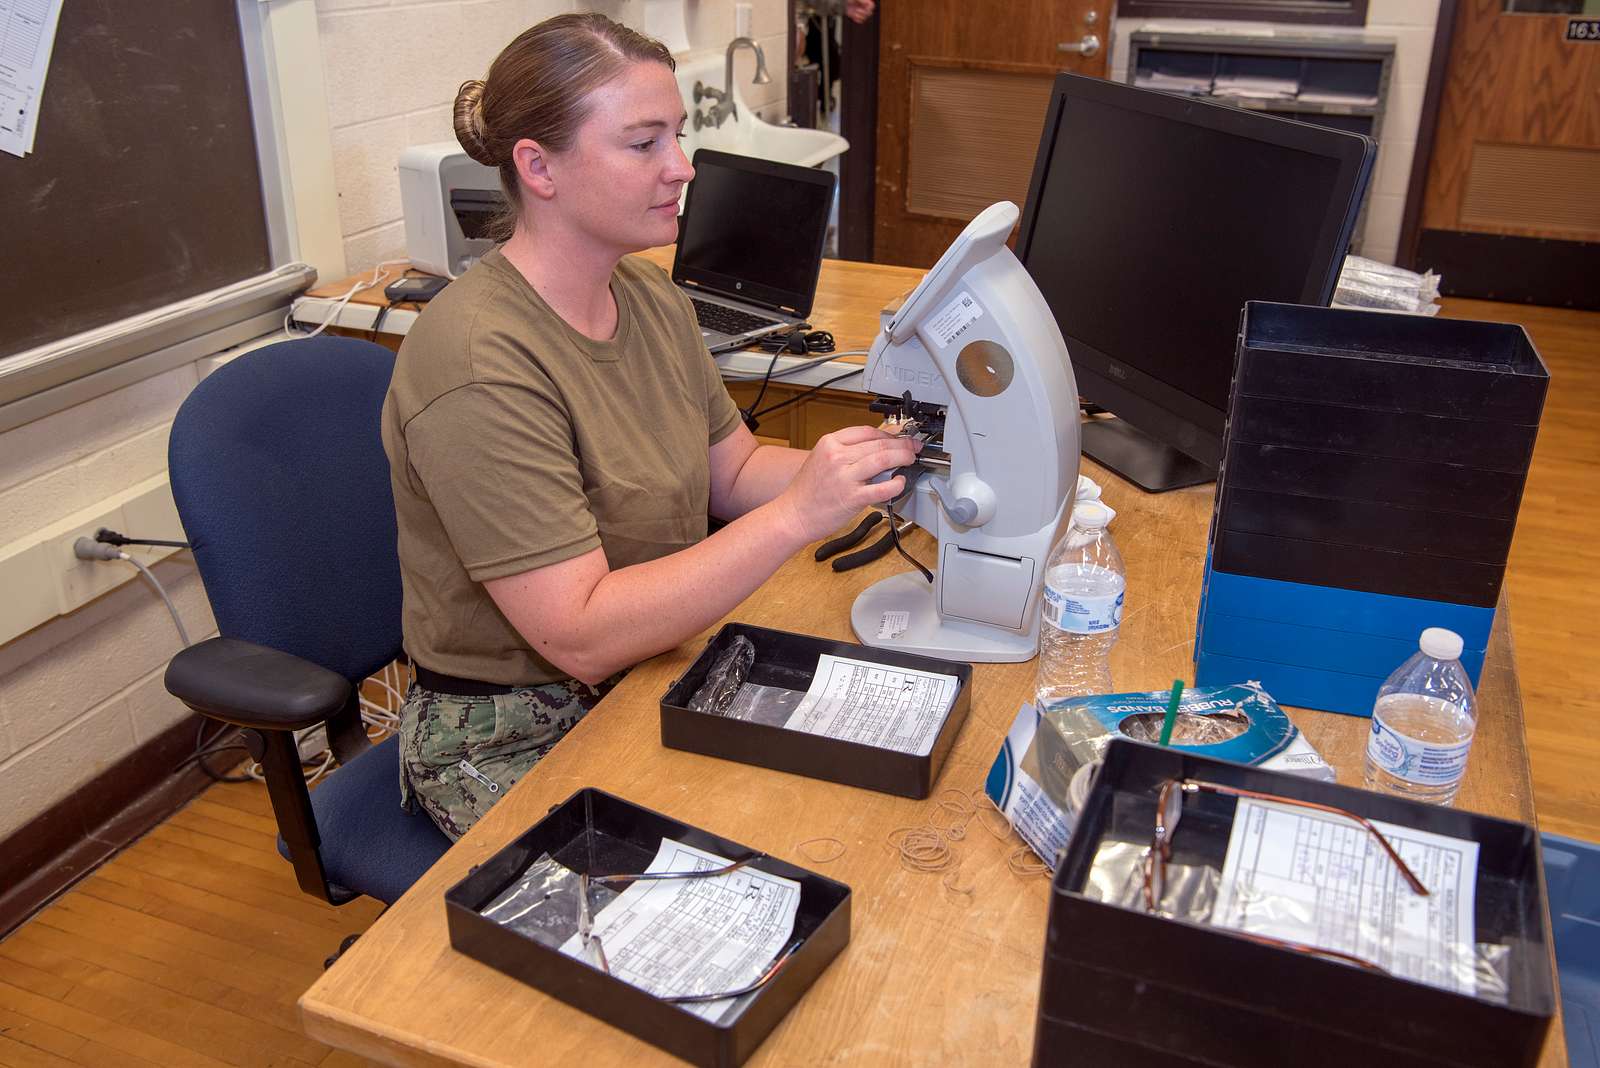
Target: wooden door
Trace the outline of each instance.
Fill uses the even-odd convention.
[[[1547,12],[1578,10],[1573,0],[1460,0],[1421,212],[1421,233],[1414,262],[1440,272],[1446,293],[1540,303],[1600,306],[1600,142],[1600,42],[1590,39],[1600,20]]]
[[[876,192],[874,261],[920,267],[930,267],[967,222],[990,203],[1007,198],[1023,208],[1053,79],[1059,71],[1104,76],[1111,0],[1007,0],[1003,3],[975,3],[970,0],[883,0],[880,8]],[[1080,54],[1080,42],[1092,41]]]

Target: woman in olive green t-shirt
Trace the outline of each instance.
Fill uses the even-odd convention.
[[[914,443],[866,426],[826,435],[812,451],[759,445],[738,418],[684,299],[660,270],[626,255],[676,241],[679,194],[694,173],[678,143],[686,117],[666,47],[596,13],[554,17],[521,34],[495,59],[486,80],[463,84],[454,107],[457,136],[471,158],[498,169],[510,208],[501,245],[430,304],[402,346],[384,413],[384,441],[391,460],[405,598],[405,640],[419,675],[401,714],[403,802],[418,801],[447,835],[458,836],[577,721],[621,671],[711,626],[750,594],[797,550],[901,491],[904,479],[867,480],[914,459]],[[730,522],[707,537],[706,512]]]

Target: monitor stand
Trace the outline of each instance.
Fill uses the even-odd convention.
[[[1153,438],[1118,417],[1089,419],[1080,424],[1081,451],[1086,455],[1148,492],[1158,493],[1214,481],[1218,473],[1215,469]]]

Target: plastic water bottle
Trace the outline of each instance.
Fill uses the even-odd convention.
[[[1475,697],[1469,677],[1459,660],[1464,641],[1457,633],[1440,627],[1423,630],[1417,652],[1395,671],[1382,686],[1375,703],[1365,759],[1365,788],[1398,796],[1447,805],[1454,801],[1466,767],[1475,729]]]
[[[1037,700],[1044,704],[1066,697],[1113,693],[1108,654],[1116,641],[1123,610],[1126,581],[1123,561],[1107,528],[1111,515],[1110,509],[1097,500],[1076,502],[1071,523],[1052,551],[1046,567],[1041,619],[1041,632]]]

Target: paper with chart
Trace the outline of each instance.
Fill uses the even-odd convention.
[[[916,755],[928,755],[952,704],[959,684],[957,677],[822,654],[809,689],[786,723],[788,728]]]
[[[680,996],[737,990],[755,983],[790,942],[800,897],[800,883],[747,867],[725,875],[699,879],[645,880],[634,882],[595,916],[592,934],[600,938],[612,975],[659,996]],[[646,872],[691,871],[725,867],[732,860],[665,838]],[[716,1020],[735,1002],[732,998],[703,1003],[686,1003],[683,1007],[708,1020]],[[561,953],[582,959],[581,936],[574,935],[561,946]]]
[[[1421,830],[1372,821],[1430,892],[1425,896],[1414,893],[1385,851],[1361,825],[1347,818],[1286,805],[1241,798],[1236,810],[1211,924],[1352,954],[1403,977],[1471,995],[1476,992],[1474,911],[1479,844]]]
[[[20,157],[32,151],[40,98],[48,68],[63,0],[0,0],[0,149]]]

